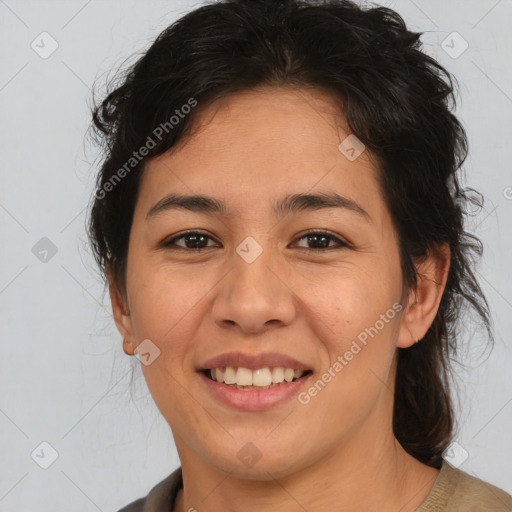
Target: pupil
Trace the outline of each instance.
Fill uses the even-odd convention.
[[[319,235],[315,234],[316,235],[309,235],[308,238],[308,243],[311,242],[316,239],[316,240],[321,239],[323,243],[319,247],[318,245],[314,248],[323,248],[328,247],[329,243],[328,241],[328,237],[327,237],[323,235]]]
[[[193,248],[200,248],[196,246],[198,244],[205,241],[205,236],[201,234],[197,234],[197,235],[192,234],[190,235],[186,235],[186,239],[185,237],[187,247],[189,247],[190,249],[188,242],[192,241]]]

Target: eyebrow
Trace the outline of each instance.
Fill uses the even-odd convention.
[[[317,193],[312,194],[308,193],[287,195],[273,204],[273,212],[276,217],[282,217],[289,213],[303,211],[313,211],[330,208],[338,208],[353,212],[371,223],[372,221],[371,217],[366,210],[353,200],[339,195],[333,192]],[[155,205],[151,207],[146,216],[147,220],[163,212],[175,209],[182,209],[198,213],[207,214],[219,214],[226,217],[229,217],[229,210],[224,202],[215,198],[203,195],[183,195],[172,193],[159,200]]]

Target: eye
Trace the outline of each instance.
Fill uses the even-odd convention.
[[[208,245],[208,241],[214,241],[213,238],[206,234],[198,231],[188,231],[163,242],[160,246],[165,247],[169,247],[173,246],[187,250],[198,251],[216,246]],[[310,231],[298,238],[299,241],[305,239],[307,244],[313,244],[313,247],[300,247],[307,250],[316,251],[320,251],[326,249],[330,250],[343,247],[350,247],[350,245],[337,237],[325,231]],[[330,242],[334,241],[336,245],[332,246]],[[183,243],[176,243],[181,240]]]
[[[315,247],[301,247],[308,250],[317,251],[324,249],[330,249],[330,250],[342,247],[349,247],[349,244],[328,232],[322,231],[310,231],[305,234],[296,240],[301,240],[305,239],[307,244],[313,244]],[[330,246],[330,241],[334,241],[338,246]]]
[[[196,231],[190,231],[181,234],[173,238],[162,243],[162,247],[175,246],[180,248],[194,250],[199,251],[208,248],[207,244],[208,240],[214,240],[209,236],[204,233]],[[178,244],[175,242],[183,240],[183,244]]]

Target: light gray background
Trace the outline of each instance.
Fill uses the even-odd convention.
[[[125,356],[110,314],[110,305],[97,276],[84,233],[85,209],[92,190],[95,152],[84,143],[93,81],[104,83],[104,74],[136,51],[143,51],[163,28],[201,2],[185,1],[108,1],[104,0],[42,1],[0,0],[0,142],[1,148],[0,227],[3,241],[0,271],[0,302],[2,343],[0,413],[0,511],[42,510],[113,511],[140,496],[179,465],[170,430],[152,403],[136,359]],[[459,412],[461,427],[454,455],[459,461],[468,453],[460,468],[512,492],[511,436],[512,412],[512,298],[510,221],[512,216],[512,179],[510,163],[512,105],[511,36],[512,4],[509,0],[396,0],[381,3],[399,11],[411,28],[427,32],[422,38],[428,51],[460,79],[462,101],[457,112],[468,131],[472,151],[466,165],[467,184],[481,191],[486,199],[485,210],[471,220],[470,229],[485,242],[485,255],[478,272],[495,320],[496,346],[491,355],[473,358],[473,369],[459,371],[463,394]],[[445,53],[441,43],[455,30],[469,43],[469,48],[456,59]],[[42,469],[30,455],[45,440],[58,452],[58,457],[48,469]],[[30,47],[33,40],[42,47],[40,33],[46,30],[58,43],[58,49],[45,60]],[[42,237],[49,237],[58,251],[44,263],[31,250]],[[481,352],[480,333],[470,328],[466,334],[477,357]],[[52,455],[44,446],[34,456],[40,463]],[[130,397],[130,366],[136,366],[134,392]],[[460,42],[447,42],[457,50]]]

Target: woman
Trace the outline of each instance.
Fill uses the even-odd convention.
[[[442,457],[454,438],[454,422],[449,383],[449,358],[456,350],[459,313],[465,304],[475,309],[491,334],[487,304],[470,266],[471,257],[482,250],[478,240],[464,231],[464,215],[470,199],[460,186],[458,173],[468,151],[465,132],[450,110],[453,93],[452,76],[420,49],[419,34],[408,31],[399,15],[386,8],[362,8],[349,1],[235,0],[203,6],[167,28],[94,111],[94,126],[106,149],[90,217],[90,236],[97,260],[108,282],[115,322],[123,338],[124,353],[138,356],[153,399],[172,430],[182,466],[123,511],[307,510],[396,511],[511,510],[512,498],[506,492],[449,465]]]

